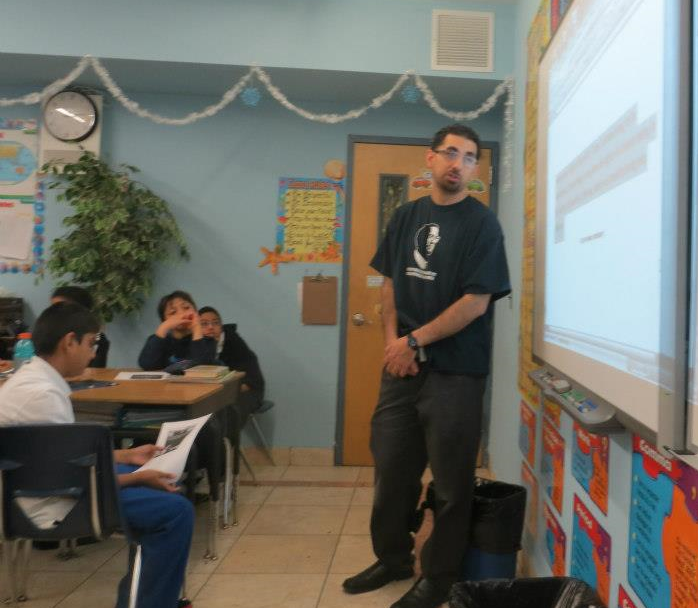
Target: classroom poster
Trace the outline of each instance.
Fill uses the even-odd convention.
[[[575,421],[574,426],[572,453],[572,472],[574,476],[590,497],[603,513],[607,515],[608,503],[608,479],[609,445],[608,437],[604,435],[596,435],[586,430]]]
[[[589,509],[575,493],[573,507],[573,525],[571,559],[570,575],[583,580],[596,590],[602,600],[608,606],[610,591],[610,576],[611,538],[604,528],[600,525]]]
[[[556,32],[566,12],[570,5],[572,0],[551,0],[551,21],[550,25],[552,34]]]
[[[37,121],[33,119],[0,119],[0,196],[6,198],[33,198],[36,194],[38,165],[37,154],[38,143],[37,130]]]
[[[544,517],[546,526],[545,539],[545,555],[554,576],[565,576],[566,572],[565,554],[566,550],[566,535],[546,501],[544,504]]]
[[[535,467],[536,426],[536,412],[522,399],[520,405],[519,447],[524,456],[531,467]]]
[[[618,608],[639,608],[632,599],[622,585],[619,585],[618,590],[618,600],[617,604]]]
[[[320,262],[337,263],[342,261],[345,198],[344,193],[344,182],[329,179],[284,177],[279,180],[279,188],[276,237],[277,247],[281,253],[293,256],[292,261],[303,262]]]
[[[538,482],[533,472],[524,460],[521,464],[521,481],[527,491],[526,498],[526,511],[524,525],[524,534],[527,538],[527,543],[533,542],[537,536],[538,528],[539,501]]]
[[[565,441],[553,424],[547,419],[543,419],[542,442],[541,479],[544,488],[558,512],[562,514],[562,508],[564,484],[564,459]]]
[[[37,179],[38,166],[37,155],[38,138],[37,133],[37,121],[33,119],[0,119],[0,273],[40,273],[42,269],[44,249],[44,181]]]
[[[524,227],[521,276],[519,362],[518,386],[522,395],[533,403],[539,398],[539,389],[527,374],[539,366],[532,361],[533,331],[535,235],[536,225],[535,211],[536,203],[537,134],[538,90],[538,67],[540,59],[550,40],[550,0],[542,0],[535,16],[532,21],[527,40],[527,70],[525,100],[524,189]]]
[[[698,587],[696,580],[698,569],[698,472],[681,462],[664,456],[653,446],[639,437],[633,436],[632,473],[629,540],[628,579],[629,584],[647,608],[698,608]]]
[[[544,415],[556,428],[560,427],[561,410],[561,406],[557,403],[547,397],[543,397],[543,411]]]

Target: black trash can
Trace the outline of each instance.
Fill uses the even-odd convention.
[[[584,582],[578,579],[566,577],[543,577],[506,580],[468,581],[456,583],[452,588],[449,599],[449,608],[604,608],[604,604],[599,598],[596,592]]]
[[[526,490],[523,486],[479,478],[475,478],[468,549],[462,568],[462,579],[475,581],[496,578],[513,578],[515,574],[517,553],[520,548],[524,522],[526,502]],[[434,510],[436,503],[433,482],[427,488],[426,498],[420,510],[427,508]]]
[[[515,574],[517,553],[521,547],[526,505],[526,490],[523,486],[480,478],[476,478],[474,492],[469,547],[463,565],[463,580],[475,581],[496,578],[513,578]]]

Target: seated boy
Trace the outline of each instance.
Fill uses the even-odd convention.
[[[257,356],[238,333],[236,324],[223,324],[221,317],[217,310],[210,306],[204,306],[199,311],[200,323],[203,335],[216,341],[216,360],[230,369],[245,372],[245,376],[238,399],[233,406],[237,414],[240,428],[244,426],[250,414],[255,412],[261,406],[264,396],[265,382],[259,364]]]
[[[190,503],[175,491],[172,475],[154,470],[136,471],[137,467],[150,459],[159,450],[151,444],[128,450],[114,450],[114,459],[117,464],[118,481],[122,488],[120,495],[124,516],[131,530],[142,547],[142,560],[137,599],[138,607],[176,608],[185,573],[193,527],[193,511]],[[71,391],[64,378],[81,375],[92,358],[100,323],[93,314],[78,304],[61,302],[51,305],[38,317],[33,334],[36,356],[0,387],[0,425],[56,423],[73,423],[74,416],[69,396]],[[130,572],[119,585],[118,607],[127,606],[130,583]]]
[[[203,335],[199,317],[193,299],[189,293],[178,290],[163,297],[158,304],[157,310],[161,322],[154,334],[149,336],[139,356],[138,363],[143,370],[161,370],[173,363],[183,360],[189,360],[196,364],[213,364],[215,360],[216,345],[214,340]]]
[[[58,302],[70,302],[79,304],[91,311],[94,311],[94,300],[87,290],[78,286],[60,286],[55,289],[51,296],[50,303],[54,304]],[[107,357],[110,343],[103,331],[100,331],[97,335],[95,350],[93,359],[89,362],[88,367],[97,368],[105,368],[107,363]]]

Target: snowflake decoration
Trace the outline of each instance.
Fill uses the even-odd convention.
[[[418,102],[421,96],[419,89],[413,85],[407,85],[403,87],[401,92],[401,96],[404,102],[407,103],[414,104]]]
[[[255,87],[246,87],[240,96],[244,104],[250,107],[256,107],[261,99],[261,94],[259,90]]]

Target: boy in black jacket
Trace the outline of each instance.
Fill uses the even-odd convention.
[[[213,364],[216,358],[216,343],[212,338],[204,336],[193,298],[189,293],[178,290],[163,297],[158,304],[158,312],[161,322],[153,335],[149,336],[139,356],[138,363],[143,370],[161,370],[173,363],[183,360],[190,360],[195,364]]]
[[[246,374],[241,389],[240,395],[235,405],[239,420],[240,428],[244,426],[248,416],[259,408],[263,400],[265,383],[256,355],[237,333],[235,324],[222,324],[221,317],[217,310],[209,306],[204,306],[198,312],[203,336],[214,341],[216,345],[216,353],[215,360],[233,370],[242,371]]]

